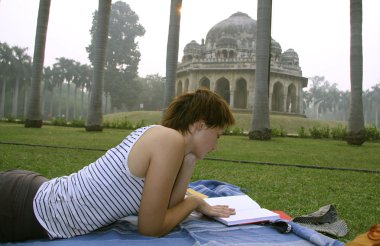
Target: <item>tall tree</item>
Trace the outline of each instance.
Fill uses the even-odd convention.
[[[351,88],[351,97],[350,112],[348,124],[348,131],[346,140],[348,144],[353,145],[362,145],[365,141],[365,132],[363,110],[362,92],[363,69],[362,37],[362,0],[350,0],[350,21],[351,33],[350,56],[350,66]]]
[[[83,64],[85,65],[81,65],[80,70],[80,76],[81,94],[81,106],[80,119],[83,119],[84,117],[84,100],[85,90],[90,91],[90,87],[92,71],[91,67],[89,65]]]
[[[93,83],[92,87],[88,114],[86,127],[86,131],[103,131],[103,125],[102,102],[104,83],[104,72],[105,68],[107,46],[109,25],[111,6],[112,0],[99,0],[98,5],[98,16],[96,30],[95,35],[93,68],[94,66],[93,75]]]
[[[70,86],[74,78],[75,66],[75,61],[71,59],[63,58],[65,57],[59,57],[61,58],[57,58],[58,64],[60,68],[61,76],[63,77],[63,81],[66,81],[67,89],[65,104],[65,120],[68,121],[69,119],[69,111],[71,103],[70,97],[71,93]]]
[[[12,110],[12,116],[16,117],[16,119],[19,115],[18,116],[19,110],[19,95],[20,87],[24,85],[23,84],[25,81],[26,72],[27,68],[26,68],[31,62],[31,58],[26,52],[27,48],[22,48],[15,46],[13,47],[12,48],[12,66],[11,66],[13,70],[15,80],[13,97]]]
[[[48,101],[46,100],[48,92],[49,92],[50,96],[49,99],[49,105],[48,110],[46,115],[49,120],[54,114],[53,110],[54,88],[53,71],[50,66],[44,68],[44,75],[43,73],[44,81],[44,95],[45,93],[44,100],[45,98],[44,102]],[[42,109],[42,113],[44,116],[44,108],[46,107],[45,103],[43,103]]]
[[[53,81],[54,85],[58,87],[59,92],[58,103],[57,115],[59,118],[62,117],[62,88],[64,80],[64,70],[63,65],[59,60],[59,58],[56,58],[57,62],[53,64],[53,70],[52,68],[53,77]]]
[[[121,108],[126,104],[130,104],[127,99],[132,102],[136,101],[136,96],[133,92],[129,91],[129,88],[133,87],[133,80],[137,77],[138,63],[139,65],[141,55],[138,49],[138,43],[135,38],[145,35],[145,29],[139,22],[139,17],[130,7],[126,2],[118,1],[112,4],[110,19],[106,61],[104,79],[104,91],[109,95],[111,95],[111,103],[113,107]],[[94,14],[93,24],[91,30],[92,40],[91,44],[87,47],[90,61],[94,62],[94,50],[97,19],[98,12],[96,10]]]
[[[2,85],[1,88],[0,110],[0,118],[4,117],[5,115],[5,105],[6,101],[5,99],[6,91],[7,87],[6,86],[10,76],[12,54],[12,50],[10,46],[6,43],[0,43],[0,71],[1,69],[0,77],[0,81]]]
[[[251,129],[249,133],[249,139],[258,140],[271,140],[271,134],[269,112],[269,86],[270,64],[271,29],[272,0],[258,0],[257,11],[257,30],[256,53],[256,65],[255,78],[256,84],[254,96],[254,108],[253,108]]]
[[[73,119],[77,119],[77,92],[78,90],[81,86],[82,81],[81,76],[82,74],[80,70],[82,68],[80,63],[78,62],[74,62],[73,67],[73,75],[74,93],[74,98],[73,115]]]
[[[165,88],[164,103],[163,105],[165,109],[170,103],[174,97],[175,93],[175,88],[176,72],[178,61],[179,38],[180,30],[180,22],[181,12],[182,0],[171,0],[169,29],[167,45],[166,64],[166,79]]]
[[[32,80],[30,100],[27,112],[27,116],[25,122],[25,127],[29,127],[38,128],[42,127],[42,121],[41,104],[40,100],[41,96],[41,84],[43,69],[45,51],[46,37],[47,32],[51,0],[40,0],[38,15],[36,32],[35,41],[34,53],[33,57]]]

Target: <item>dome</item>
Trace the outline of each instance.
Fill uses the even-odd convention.
[[[278,56],[281,55],[282,51],[282,49],[279,43],[273,39],[271,39],[271,53],[272,53]]]
[[[206,49],[215,49],[217,44],[219,44],[220,40],[226,40],[226,37],[234,39],[236,43],[239,41],[243,44],[247,44],[248,45],[254,43],[256,38],[256,21],[250,17],[246,14],[241,12],[237,12],[229,17],[229,18],[222,21],[213,26],[209,31],[206,36]]]
[[[205,40],[202,39],[202,43],[200,44],[193,40],[185,46],[182,62],[190,62],[195,61],[199,62],[203,59],[209,60],[220,59],[225,62],[228,62],[233,60],[238,61],[242,59],[250,59],[255,62],[256,50],[257,26],[257,21],[253,19],[245,13],[241,12],[236,12],[229,17],[215,24],[207,33]],[[287,69],[295,70],[300,69],[298,55],[293,49],[289,49],[283,52],[280,43],[271,38],[270,55],[270,61],[272,65],[285,65]]]
[[[226,36],[224,36],[220,38],[216,41],[216,48],[218,49],[225,48],[229,48],[236,49],[237,47],[237,43],[236,39]]]
[[[187,44],[184,48],[184,53],[185,55],[192,54],[197,54],[201,53],[201,48],[200,44],[199,44],[194,40],[191,41],[191,42]]]
[[[299,58],[297,53],[292,49],[287,49],[281,56],[281,63],[287,65],[299,65]]]

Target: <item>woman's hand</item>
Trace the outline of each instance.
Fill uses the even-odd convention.
[[[199,205],[196,210],[197,211],[207,216],[212,217],[224,217],[226,218],[232,215],[236,214],[234,208],[230,208],[229,206],[225,205],[220,205],[212,206],[208,204],[201,198],[200,197]]]

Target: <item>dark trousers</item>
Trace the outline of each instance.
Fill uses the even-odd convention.
[[[33,200],[36,193],[41,184],[48,180],[40,174],[34,172],[22,170],[11,170],[4,172],[0,172],[0,242],[14,242],[47,237],[47,233],[39,223],[34,215],[33,206]]]

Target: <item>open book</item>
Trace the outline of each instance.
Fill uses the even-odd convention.
[[[227,218],[217,217],[212,218],[223,223],[229,226],[242,224],[276,220],[280,218],[279,214],[276,213],[264,208],[261,208],[259,204],[258,204],[247,195],[239,195],[235,196],[229,196],[209,198],[203,199],[210,205],[227,205],[231,208],[235,209],[236,214],[231,216]]]

